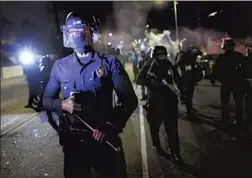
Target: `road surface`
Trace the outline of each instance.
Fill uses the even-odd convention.
[[[185,116],[185,110],[184,106],[180,106],[179,122],[179,133],[182,156],[186,164],[183,167],[174,165],[170,160],[163,156],[159,156],[152,148],[148,123],[145,118],[145,112],[142,107],[143,102],[139,101],[139,106],[129,120],[123,134],[122,137],[128,169],[129,178],[176,178],[185,177],[214,178],[222,178],[226,177],[233,178],[247,178],[251,177],[251,165],[249,151],[248,143],[238,143],[235,141],[225,141],[222,136],[222,132],[218,128],[218,123],[220,119],[219,94],[219,87],[211,87],[208,81],[203,81],[196,89],[194,103],[197,110],[199,118],[195,121],[188,121]],[[63,178],[63,157],[62,150],[58,143],[58,136],[48,123],[45,113],[40,113],[31,120],[13,130],[6,133],[1,139],[1,178],[39,178],[43,177],[58,178]],[[17,100],[10,101],[6,100],[4,111],[0,116],[5,116],[5,125],[16,117],[25,119],[24,114],[30,117],[35,111],[22,108],[26,101],[22,96]],[[14,87],[9,86],[8,90],[3,90],[0,92],[7,92],[5,95],[10,97],[12,92],[25,96],[27,95],[27,86],[22,82]],[[166,135],[163,126],[159,132],[163,148],[169,153]],[[9,111],[11,102],[16,102],[17,109]],[[97,177],[96,173],[93,170],[93,177]],[[139,96],[140,86],[136,91]]]

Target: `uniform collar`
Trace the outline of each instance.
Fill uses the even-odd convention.
[[[73,52],[71,55],[72,63],[77,66],[82,66],[76,53],[77,52]],[[83,64],[86,65],[84,64],[89,63],[95,61],[95,60],[97,56],[97,52],[95,51],[89,56],[88,60]]]

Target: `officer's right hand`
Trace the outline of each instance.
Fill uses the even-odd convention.
[[[79,104],[75,102],[74,103],[74,99],[75,98],[71,97],[70,98],[63,100],[61,105],[62,109],[62,110],[66,111],[71,114],[73,114],[74,111],[82,111],[82,107],[81,104]]]

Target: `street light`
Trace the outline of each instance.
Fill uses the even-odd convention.
[[[108,42],[109,47],[111,44],[111,42]]]
[[[125,42],[121,41],[119,42],[122,44]]]
[[[110,38],[112,35],[112,33],[109,33]]]
[[[147,23],[146,27],[149,28],[149,25]]]

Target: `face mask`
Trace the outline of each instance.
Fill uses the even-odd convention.
[[[84,31],[84,29],[74,29],[69,32],[71,37],[71,44],[73,49],[78,53],[83,53],[85,51],[86,45],[87,44],[86,41]]]
[[[159,54],[158,53],[157,58],[159,61],[163,61],[167,59],[167,55],[165,54]]]

